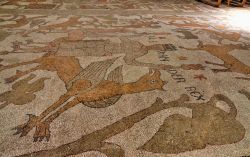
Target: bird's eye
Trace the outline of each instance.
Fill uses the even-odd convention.
[[[156,83],[156,80],[151,80],[150,83],[152,84]]]

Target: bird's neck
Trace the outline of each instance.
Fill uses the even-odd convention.
[[[132,83],[127,83],[122,86],[122,92],[123,90],[124,94],[127,94],[138,93],[146,90],[146,86],[144,86],[141,84],[134,82]]]

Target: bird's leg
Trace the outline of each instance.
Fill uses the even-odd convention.
[[[76,98],[73,99],[73,100],[67,103],[67,104],[60,108],[55,112],[48,117],[44,120],[45,122],[50,123],[55,119],[61,114],[65,111],[75,106],[80,103],[78,99]]]
[[[49,107],[38,116],[37,116],[30,114],[29,115],[29,119],[27,123],[20,125],[14,128],[15,131],[16,129],[16,133],[14,135],[20,134],[20,137],[25,136],[35,127],[36,127],[37,133],[35,134],[40,135],[38,132],[43,132],[41,128],[45,128],[46,124],[41,121],[52,112],[54,111],[64,103],[71,97],[71,95],[65,94],[64,95],[60,97],[58,101],[57,101]]]

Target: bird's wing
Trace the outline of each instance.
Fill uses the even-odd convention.
[[[104,108],[110,106],[114,104],[120,99],[122,95],[115,95],[115,96],[107,98],[105,98],[101,100],[90,102],[84,102],[83,104],[86,106],[93,108]],[[123,83],[122,68],[122,66],[120,66],[114,69],[114,70],[110,72],[107,78],[107,80],[112,81],[118,83]]]
[[[90,87],[92,88],[99,84],[102,80],[103,81],[109,67],[114,63],[117,58],[114,58],[110,59],[106,59],[108,60],[94,62],[89,65],[84,69],[75,77],[67,84],[67,89],[71,88],[75,81],[76,82],[78,80],[86,80],[91,81],[92,86]]]
[[[123,83],[122,67],[123,66],[120,66],[114,69],[114,70],[110,72],[107,78],[107,80],[116,82],[117,83]]]

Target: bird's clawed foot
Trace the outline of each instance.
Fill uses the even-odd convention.
[[[49,131],[50,127],[50,123],[48,122],[39,122],[36,126],[35,135],[34,133],[33,139],[34,137],[34,142],[35,142],[39,141],[40,142],[44,139],[46,139],[47,143],[49,141],[50,137],[50,129]]]
[[[20,134],[20,137],[26,136],[37,124],[38,120],[38,117],[34,115],[30,114],[28,114],[29,118],[28,122],[24,124],[18,126],[12,129],[17,131],[13,134],[16,135]]]
[[[29,114],[29,119],[27,123],[20,125],[14,128],[15,131],[16,129],[16,133],[13,134],[16,135],[20,134],[20,137],[26,136],[34,127],[36,128],[35,131],[34,138],[34,142],[41,141],[45,138],[47,142],[48,140],[49,142],[50,134],[50,129],[49,131],[50,123],[48,122],[41,122],[38,118],[37,116]]]

